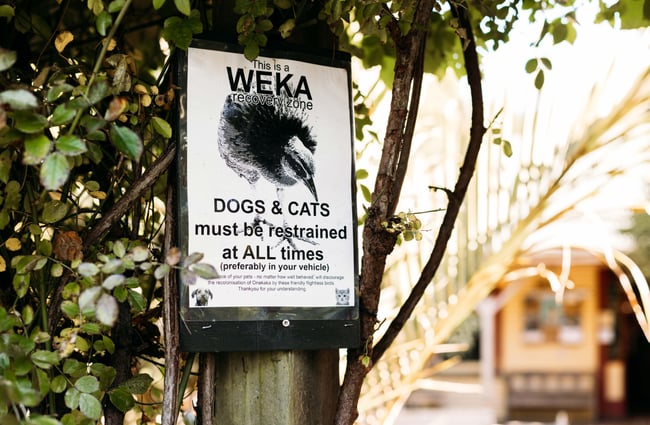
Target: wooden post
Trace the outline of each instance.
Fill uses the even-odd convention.
[[[338,367],[339,363],[338,350],[322,350],[320,351],[287,351],[218,353],[216,363],[216,416],[214,424],[221,425],[331,425],[334,421],[339,385]]]

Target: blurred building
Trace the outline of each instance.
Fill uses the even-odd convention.
[[[497,408],[497,417],[506,420],[539,421],[546,422],[553,421],[559,411],[567,411],[571,423],[592,423],[606,419],[618,419],[650,413],[650,348],[644,331],[647,327],[642,305],[648,295],[647,286],[641,285],[637,288],[633,279],[628,279],[629,271],[597,255],[577,250],[566,253],[551,250],[524,259],[518,266],[479,307],[481,334],[480,378],[485,392]]]

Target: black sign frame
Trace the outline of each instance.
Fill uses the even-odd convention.
[[[182,274],[178,272],[181,350],[195,352],[244,351],[261,351],[295,349],[308,350],[359,347],[359,298],[356,199],[356,188],[354,162],[354,131],[350,56],[340,52],[327,52],[319,54],[285,50],[261,50],[260,58],[275,62],[291,61],[345,71],[345,88],[348,98],[345,106],[349,112],[349,152],[350,158],[349,183],[349,221],[346,227],[345,242],[350,244],[352,260],[351,271],[345,277],[352,289],[348,306],[299,306],[295,305],[198,307],[190,304],[194,302],[196,284],[186,283]],[[188,122],[192,126],[192,111],[188,109],[188,98],[197,92],[188,92],[189,52],[179,52],[176,75],[179,87],[178,142],[177,166],[178,170],[177,213],[178,221],[177,225],[179,246],[185,255],[190,254],[189,249],[191,208],[188,204],[188,197],[193,189],[188,186],[188,146],[194,142],[188,135]],[[194,40],[190,48],[218,55],[224,53],[244,56],[241,46],[210,40]],[[219,270],[223,269],[217,264],[213,264]]]

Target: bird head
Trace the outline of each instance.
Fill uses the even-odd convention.
[[[317,193],[313,178],[315,171],[315,165],[312,152],[307,148],[301,139],[297,136],[293,136],[289,140],[284,149],[286,154],[282,156],[282,166],[287,174],[297,181],[302,182],[308,189],[316,201],[318,200]]]

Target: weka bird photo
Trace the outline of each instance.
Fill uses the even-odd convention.
[[[314,181],[315,165],[313,155],[317,144],[312,136],[310,127],[306,125],[304,117],[288,108],[278,105],[236,103],[229,94],[225,102],[218,129],[218,145],[219,151],[227,166],[253,186],[262,177],[275,185],[280,202],[283,203],[282,192],[284,188],[301,183],[307,188],[317,202],[318,197]]]

